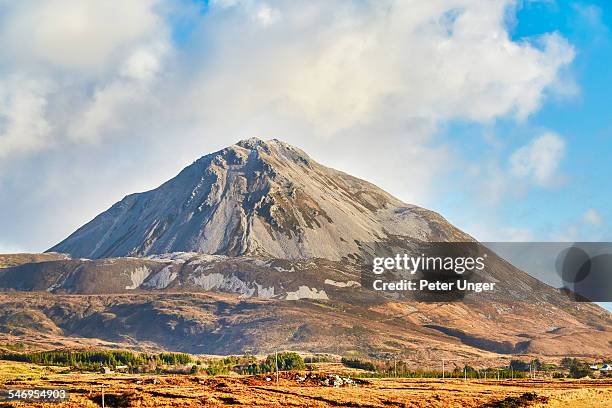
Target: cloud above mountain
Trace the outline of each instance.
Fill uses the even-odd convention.
[[[541,107],[547,96],[556,92],[576,51],[560,34],[549,33],[518,41],[508,34],[516,3],[508,0],[482,2],[473,0],[352,2],[211,1],[206,5],[186,1],[177,3],[149,0],[114,2],[55,0],[42,4],[32,1],[0,2],[0,211],[6,231],[0,239],[40,250],[129,192],[154,187],[196,157],[249,136],[277,137],[302,147],[322,162],[369,179],[409,202],[426,203],[435,193],[436,180],[448,170],[453,153],[447,145],[432,142],[437,130],[451,120],[488,124],[501,118],[522,122]],[[515,167],[529,170],[541,184],[549,181],[549,169],[517,160]],[[23,205],[18,208],[10,197],[23,196]]]
[[[565,142],[560,136],[549,132],[535,138],[526,145],[521,147],[514,152],[510,158],[511,174],[520,178],[530,178],[536,185],[547,186],[558,182],[558,178],[557,171],[560,163],[565,153]]]

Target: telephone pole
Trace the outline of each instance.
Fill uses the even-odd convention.
[[[102,408],[105,408],[105,398],[104,389],[107,387],[109,387],[109,385],[100,385],[101,389],[101,403]]]
[[[442,359],[442,379],[445,379],[445,361],[446,360]]]
[[[394,378],[397,379],[397,360],[395,355],[394,358]]]
[[[276,383],[278,386],[279,382],[279,375],[278,358],[278,353],[279,352],[275,351],[275,359],[276,377]]]

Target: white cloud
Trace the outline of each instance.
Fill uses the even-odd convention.
[[[542,36],[535,45],[511,41],[503,23],[509,1],[480,2],[466,0],[438,2],[411,1],[339,4],[331,2],[278,3],[278,11],[283,17],[272,30],[262,30],[259,23],[251,21],[253,7],[250,2],[219,10],[213,8],[199,35],[213,45],[214,54],[204,56],[213,59],[214,76],[202,71],[200,97],[215,96],[215,84],[223,83],[224,95],[247,105],[252,110],[274,104],[275,115],[285,112],[317,123],[318,128],[329,133],[357,124],[372,121],[391,110],[395,120],[402,117],[417,117],[435,121],[457,118],[484,121],[508,114],[523,118],[539,108],[545,88],[554,81],[560,68],[572,60],[574,52],[564,39],[555,34]]]
[[[281,16],[279,11],[265,4],[259,7],[256,13],[256,18],[259,22],[265,26],[272,24],[280,19]]]
[[[511,41],[504,20],[513,1],[450,0],[435,2],[409,1],[388,1],[368,3],[230,1],[211,2],[208,13],[200,18],[190,39],[189,53],[170,49],[168,21],[156,13],[166,10],[152,0],[117,2],[54,0],[41,4],[29,1],[7,3],[0,38],[4,50],[0,63],[16,70],[28,69],[44,79],[57,79],[67,91],[47,96],[49,106],[61,99],[72,108],[53,118],[56,139],[87,141],[91,132],[93,141],[113,133],[119,123],[133,117],[131,110],[150,109],[150,100],[133,97],[141,88],[118,85],[117,76],[149,83],[160,75],[164,81],[150,87],[157,100],[165,100],[160,117],[191,121],[204,129],[236,134],[235,121],[254,125],[247,129],[263,135],[291,123],[291,128],[308,129],[311,137],[331,137],[345,130],[390,124],[396,129],[400,123],[428,121],[432,130],[441,122],[460,118],[484,123],[509,114],[521,119],[538,109],[546,91],[557,79],[560,69],[572,61],[574,49],[558,34],[543,35],[532,43]],[[164,66],[166,55],[173,55],[172,63]],[[411,138],[411,126],[405,127],[405,137]],[[83,128],[82,136],[74,137],[74,130]],[[142,131],[137,123],[131,124],[134,132]],[[75,113],[73,106],[87,106]]]
[[[92,100],[76,111],[76,115],[69,125],[67,135],[74,141],[97,141],[105,135],[112,134],[121,129],[122,122],[119,116],[122,108],[129,108],[130,104],[138,101],[139,97],[138,92],[138,88],[130,84],[120,81],[116,81],[96,90]]]
[[[47,105],[46,96],[48,92],[49,85],[43,82],[14,75],[6,81],[0,81],[0,158],[4,159],[12,153],[24,153],[39,149],[49,144],[48,137],[51,133],[51,125],[47,120],[45,116]]]
[[[511,41],[505,21],[514,0],[482,1],[478,0],[342,2],[318,1],[300,2],[229,0],[210,2],[207,13],[174,14],[175,3],[140,0],[117,2],[67,0],[0,2],[0,89],[5,89],[1,104],[12,109],[0,111],[0,153],[3,157],[1,173],[9,177],[27,169],[34,161],[48,173],[95,174],[97,183],[88,178],[52,188],[47,195],[33,198],[32,208],[44,208],[24,218],[20,209],[0,197],[0,213],[31,220],[30,228],[37,228],[37,218],[49,217],[47,202],[57,199],[56,209],[63,208],[61,200],[74,200],[74,190],[91,199],[78,205],[79,209],[94,205],[88,213],[67,211],[64,229],[52,235],[59,238],[95,212],[135,188],[153,187],[190,159],[248,136],[277,137],[299,145],[323,162],[376,182],[406,201],[426,205],[439,184],[435,182],[456,161],[448,147],[432,144],[432,137],[441,125],[453,119],[489,123],[501,117],[522,120],[539,109],[545,97],[559,86],[559,74],[572,60],[575,52],[563,37],[553,33],[522,42]],[[172,43],[170,23],[178,14],[194,28],[177,43]],[[551,165],[526,164],[527,172],[546,185],[557,169]],[[10,83],[16,75],[36,85],[11,88]],[[69,155],[88,157],[81,161],[64,159]],[[12,194],[28,194],[15,185]]]
[[[534,139],[526,145],[515,151],[510,158],[510,170],[511,174],[518,177],[531,179],[536,185],[543,186],[551,186],[559,181],[557,172],[560,162],[564,156],[565,152],[565,142],[561,137],[554,133],[548,132]]]
[[[583,215],[582,219],[584,223],[589,224],[593,226],[600,226],[603,224],[604,220],[601,214],[596,210],[591,208],[586,211]]]
[[[603,13],[601,8],[593,4],[587,5],[586,4],[574,3],[572,7],[582,19],[582,21],[589,25],[592,31],[591,33],[594,37],[594,40],[601,40],[605,38],[605,36],[609,34],[609,30],[606,24],[603,20]]]
[[[151,81],[157,74],[161,68],[160,55],[162,55],[164,50],[162,45],[159,50],[153,50],[145,48],[135,50],[128,58],[124,64],[121,73],[125,77],[139,81],[146,82]]]
[[[2,5],[3,13],[0,29],[0,47],[2,51],[2,62],[13,61],[21,66],[41,64],[47,65],[51,68],[67,69],[73,71],[79,71],[88,75],[105,71],[121,60],[122,54],[135,44],[147,38],[160,24],[159,17],[153,12],[154,0],[107,1],[87,0],[49,0],[42,2],[31,0],[21,0],[16,2],[6,2]]]
[[[552,233],[552,238],[556,240],[564,242],[581,241],[591,241],[593,242],[606,240],[606,236],[609,236],[609,231],[606,231],[604,217],[600,212],[593,208],[589,208],[580,216],[572,218],[559,226],[556,231]]]
[[[5,73],[0,80],[0,155],[18,160],[26,154],[61,146],[67,143],[96,141],[122,127],[117,112],[129,106],[137,106],[146,100],[139,98],[161,70],[162,61],[168,50],[168,28],[162,18],[155,11],[158,0],[137,0],[125,2],[106,2],[74,0],[52,0],[43,3],[25,0],[18,2],[0,2],[0,72]]]
[[[66,134],[71,142],[97,142],[120,131],[130,130],[130,122],[134,120],[134,114],[138,107],[149,106],[155,99],[152,95],[154,83],[161,69],[162,61],[168,50],[164,43],[159,43],[145,46],[135,49],[128,57],[115,76],[95,88],[94,94],[73,112],[73,116],[68,123]]]

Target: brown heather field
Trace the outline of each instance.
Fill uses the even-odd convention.
[[[549,379],[525,380],[474,380],[406,379],[366,379],[362,384],[343,387],[327,387],[312,382],[298,383],[295,379],[297,373],[282,373],[279,385],[267,380],[265,375],[256,376],[152,375],[70,373],[59,367],[44,367],[30,364],[1,361],[0,366],[0,388],[66,387],[71,392],[69,402],[40,404],[13,402],[0,403],[1,407],[101,407],[101,385],[105,386],[105,407],[170,407],[229,406],[284,407],[536,407],[609,407],[612,400],[612,379],[555,380]],[[324,375],[324,371],[316,371],[317,376]]]

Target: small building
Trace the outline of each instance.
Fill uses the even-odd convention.
[[[128,370],[128,366],[126,365],[118,365],[114,368],[118,371],[126,371]]]
[[[598,370],[603,371],[612,371],[612,366],[608,364],[603,364],[603,366]]]
[[[113,372],[109,367],[105,366],[103,366],[101,372],[104,374],[111,374]]]

